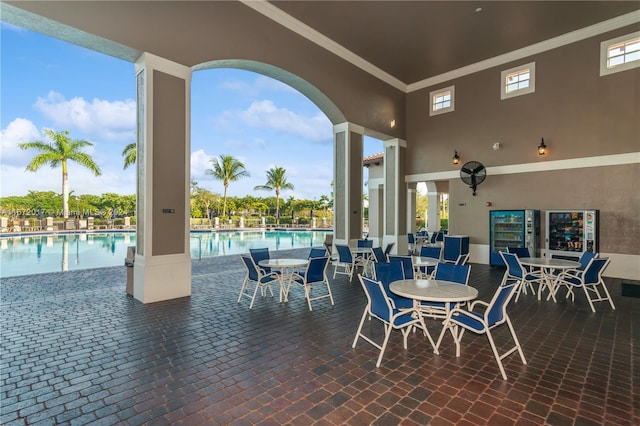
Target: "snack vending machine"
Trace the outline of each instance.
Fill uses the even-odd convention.
[[[599,242],[599,210],[551,210],[546,212],[546,255],[561,258],[573,260],[578,259],[585,251],[597,253]]]
[[[540,254],[540,210],[494,210],[490,212],[490,266],[505,266],[499,251],[507,252],[509,247],[527,247],[531,256],[537,258]]]

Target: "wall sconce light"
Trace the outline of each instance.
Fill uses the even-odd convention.
[[[546,155],[547,151],[547,147],[544,142],[544,138],[543,137],[540,144],[538,147],[538,154],[541,155]]]
[[[454,165],[456,165],[460,163],[460,158],[458,154],[457,150],[454,151],[454,156],[452,157],[452,161]]]

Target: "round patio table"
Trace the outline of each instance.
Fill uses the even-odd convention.
[[[556,287],[556,277],[553,273],[554,270],[560,270],[575,269],[579,267],[580,263],[576,261],[546,257],[523,257],[518,259],[522,265],[540,269],[543,281],[549,292],[547,300],[551,297],[555,303],[556,301],[555,294],[557,290]],[[538,300],[541,300],[541,294],[544,287],[540,287],[538,294]]]
[[[288,302],[288,292],[285,290],[290,287],[294,272],[298,268],[306,267],[310,261],[307,259],[285,258],[279,258],[277,259],[268,259],[259,261],[258,265],[262,267],[266,267],[280,271],[280,296],[279,301],[282,302],[284,297],[284,302]],[[284,285],[285,278],[289,280],[288,286]]]

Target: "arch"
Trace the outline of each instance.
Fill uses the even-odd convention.
[[[294,74],[278,67],[261,62],[243,59],[225,59],[209,61],[192,67],[192,71],[196,71],[219,68],[235,68],[255,72],[273,78],[286,84],[299,91],[312,101],[328,118],[333,125],[347,121],[346,117],[330,99],[309,82]]]

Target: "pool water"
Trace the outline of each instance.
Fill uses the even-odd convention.
[[[85,233],[71,234],[27,235],[0,238],[0,278],[6,277],[114,266],[123,266],[128,247],[136,244],[135,232],[119,232],[117,233]],[[268,247],[271,251],[318,246],[322,246],[326,234],[331,231],[232,231],[230,232],[191,232],[190,237],[190,253],[193,260],[215,256],[248,253],[250,248],[261,248]]]

